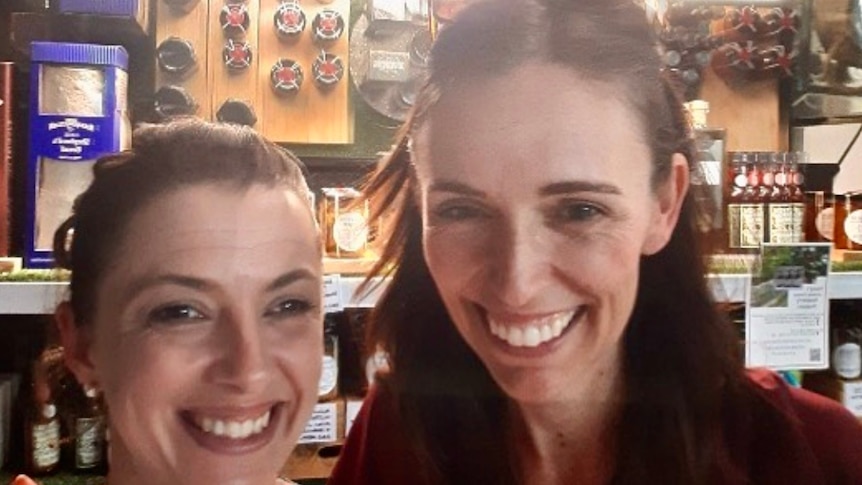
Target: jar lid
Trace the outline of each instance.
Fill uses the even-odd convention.
[[[228,99],[221,105],[216,114],[216,117],[219,122],[233,123],[248,126],[253,126],[257,123],[257,118],[251,105],[244,101],[236,99]]]
[[[281,58],[272,66],[270,74],[270,82],[272,87],[276,93],[285,95],[297,93],[301,87],[304,76],[301,66],[294,60],[286,58]]]
[[[197,105],[192,96],[183,87],[172,85],[168,85],[162,87],[157,90],[154,96],[154,108],[157,114],[163,118],[166,118],[174,116],[194,114],[197,109]]]
[[[196,64],[196,57],[193,44],[189,41],[175,36],[171,36],[162,41],[156,49],[156,55],[158,64],[161,70],[168,73],[179,75],[189,73]]]
[[[248,9],[244,4],[234,4],[223,5],[219,17],[219,21],[222,28],[226,35],[233,37],[241,36],[245,35],[249,28],[250,24],[250,19]]]
[[[232,39],[228,39],[223,48],[222,54],[225,66],[232,72],[243,71],[247,69],[251,64],[253,57],[251,47],[249,42]]]
[[[340,38],[344,30],[345,24],[343,19],[340,13],[331,9],[324,9],[315,16],[312,24],[313,40],[318,43],[326,43],[333,42]]]
[[[287,39],[292,39],[298,37],[304,30],[306,26],[306,16],[298,3],[292,2],[288,2],[280,5],[276,10],[274,17],[274,25],[278,36]]]
[[[339,82],[343,77],[344,73],[344,65],[342,60],[336,55],[322,51],[315,59],[313,63],[312,70],[315,82],[319,87],[326,88],[333,86]]]

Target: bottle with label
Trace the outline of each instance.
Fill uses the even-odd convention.
[[[849,322],[836,322],[832,331],[832,368],[837,377],[842,380],[854,380],[862,377],[862,328]]]
[[[368,212],[368,203],[358,203],[360,195],[357,190],[350,188],[324,188],[320,214],[320,220],[323,231],[326,255],[338,258],[360,258],[364,256],[367,248],[369,235]]]
[[[728,246],[723,214],[724,194],[722,184],[722,175],[724,168],[726,137],[726,129],[708,126],[707,116],[709,111],[709,103],[701,100],[695,100],[685,104],[691,118],[696,152],[696,160],[693,166],[691,175],[692,193],[700,210],[697,219],[697,225],[705,247],[711,252],[724,252]]]
[[[756,252],[764,240],[765,222],[765,209],[760,192],[761,173],[752,153],[744,153],[741,162],[743,172],[735,177],[734,185],[744,184],[741,188],[741,193],[738,197],[738,226],[736,230],[738,234],[738,240],[733,241],[741,252]]]
[[[806,211],[804,219],[804,238],[806,242],[828,242],[833,240],[834,228],[834,197],[822,191],[805,192],[806,202]]]
[[[849,194],[836,194],[834,205],[834,226],[833,224],[834,238],[833,240],[835,249],[844,250],[849,249],[849,244],[845,230],[845,221],[849,213],[852,212],[852,200]]]
[[[329,314],[325,316],[324,325],[324,347],[322,369],[319,384],[319,393],[318,397],[319,401],[329,401],[338,397],[339,367],[338,335],[337,330],[337,321],[333,315]]]
[[[35,475],[46,475],[57,471],[60,464],[61,454],[61,422],[48,380],[44,370],[40,364],[35,364],[33,374],[31,403],[26,411],[25,437],[26,463],[28,474]]]
[[[788,190],[790,194],[789,198],[792,214],[792,221],[790,237],[790,242],[794,243],[803,242],[804,232],[805,204],[804,175],[800,164],[807,162],[807,154],[803,152],[797,152],[795,153],[786,153],[785,155],[789,170]]]
[[[788,166],[785,162],[784,153],[771,153],[774,172],[773,177],[774,181],[768,213],[769,227],[769,242],[776,243],[787,243],[792,242],[793,220],[793,207],[791,203],[792,193],[789,186],[791,177]]]
[[[85,391],[83,400],[73,419],[74,447],[74,465],[75,471],[84,472],[99,472],[104,470],[105,462],[105,438],[106,416],[105,411],[101,397],[95,389],[90,388]]]

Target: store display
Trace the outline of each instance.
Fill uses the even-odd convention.
[[[167,85],[158,89],[154,95],[154,109],[157,114],[163,118],[168,118],[173,116],[188,115],[194,114],[198,108],[196,101],[192,97],[183,87],[179,86]]]
[[[13,141],[13,96],[14,64],[10,62],[0,62],[0,257],[10,256],[11,230],[10,188]]]
[[[297,1],[287,1],[279,6],[276,11],[274,17],[274,25],[279,38],[286,40],[294,40],[303,32],[306,26],[306,15]]]
[[[70,213],[74,199],[92,180],[92,164],[102,155],[123,150],[130,145],[131,129],[127,111],[127,77],[128,55],[121,46],[40,42],[33,42],[31,52],[31,71],[30,140],[28,165],[25,263],[30,267],[50,267],[53,263],[51,252],[54,231]]]
[[[197,59],[193,44],[189,41],[178,37],[172,36],[162,41],[156,48],[156,55],[158,66],[162,71],[181,78],[189,75],[194,72],[197,64]]]

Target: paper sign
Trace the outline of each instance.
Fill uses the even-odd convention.
[[[327,443],[337,441],[338,437],[337,430],[338,416],[336,403],[332,402],[330,403],[320,403],[315,406],[310,419],[299,439],[298,444],[317,443]]]
[[[759,272],[753,276],[746,297],[746,367],[766,367],[776,370],[807,370],[828,368],[829,301],[827,294],[831,244],[814,243],[810,244],[763,244]]]
[[[345,436],[347,436],[361,408],[363,401],[346,401],[345,424]]]
[[[857,417],[862,417],[862,381],[858,382],[842,382],[842,402],[847,409]]]
[[[341,292],[341,278],[340,274],[328,274],[324,276],[324,299],[323,297],[324,311],[327,313],[333,313],[342,311],[344,307]]]

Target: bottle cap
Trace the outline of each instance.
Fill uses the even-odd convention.
[[[156,49],[156,55],[158,64],[161,70],[168,73],[178,75],[182,75],[190,73],[196,65],[196,57],[193,44],[189,41],[175,36],[171,36],[162,41]]]
[[[343,62],[338,56],[324,51],[317,56],[313,63],[312,70],[315,82],[319,87],[326,88],[333,86],[341,80],[344,74],[344,67]]]
[[[276,10],[274,17],[274,24],[278,37],[285,39],[293,39],[299,36],[304,30],[306,26],[306,18],[305,14],[297,2],[288,2],[280,5]]]
[[[286,58],[281,58],[272,66],[270,74],[270,84],[277,94],[287,95],[297,93],[301,87],[304,76],[301,66],[294,60]]]
[[[247,69],[250,65],[253,57],[251,48],[249,42],[232,39],[228,39],[223,48],[222,55],[225,66],[232,72],[243,71]]]
[[[156,92],[154,96],[154,108],[156,112],[160,117],[165,118],[181,115],[188,115],[193,114],[197,109],[197,105],[193,98],[186,90],[179,86],[168,85],[160,88]]]
[[[695,128],[703,128],[707,127],[707,116],[709,112],[709,102],[697,99],[683,104],[690,114],[692,123]]]
[[[239,37],[245,35],[250,25],[250,20],[248,10],[245,4],[232,3],[223,6],[219,16],[219,21],[224,33],[230,37]]]
[[[343,19],[340,13],[334,10],[328,9],[324,9],[315,16],[312,25],[313,40],[319,44],[324,44],[336,41],[340,38],[344,30],[345,24]]]
[[[219,122],[231,123],[249,126],[254,126],[257,121],[253,108],[247,102],[236,99],[228,99],[220,106],[215,116]]]

